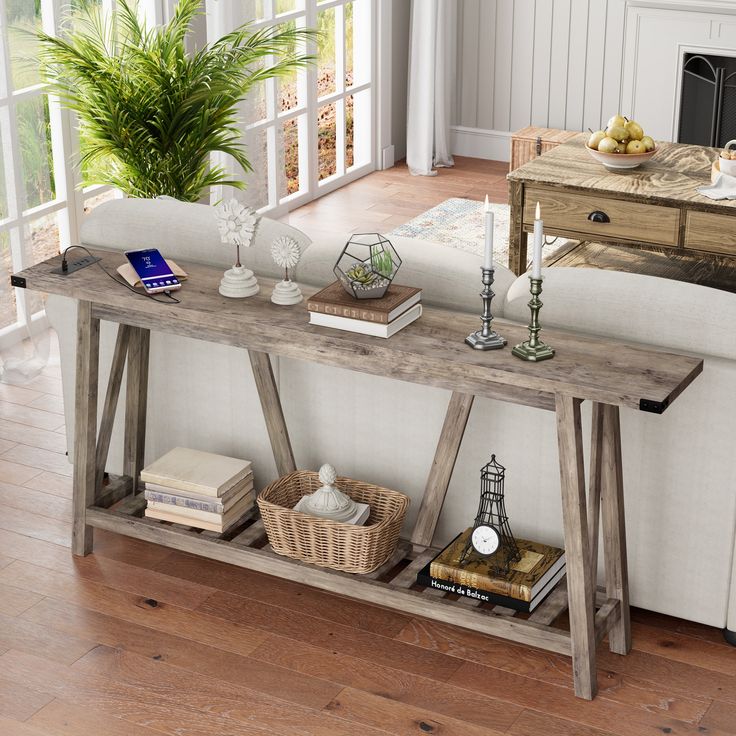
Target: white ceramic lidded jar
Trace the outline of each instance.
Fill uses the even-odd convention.
[[[731,176],[736,176],[736,139],[727,142],[719,158],[719,166],[721,173]],[[732,158],[724,158],[723,152],[729,152]]]

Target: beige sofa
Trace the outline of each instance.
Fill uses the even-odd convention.
[[[542,323],[697,354],[705,359],[704,373],[662,417],[624,409],[622,416],[632,604],[736,631],[736,581],[733,567],[736,501],[733,461],[736,433],[736,345],[731,327],[736,319],[736,295],[706,288],[643,276],[596,270],[559,268],[546,271]],[[415,516],[449,396],[447,391],[283,359],[274,363],[298,464],[309,469],[330,461],[341,473],[401,489],[414,499],[408,522]],[[262,486],[276,475],[247,357],[239,349],[153,333],[146,456],[148,461],[174,446],[185,445],[247,457],[254,461],[257,483]],[[507,504],[514,532],[559,545],[562,531],[554,418],[551,413],[489,400],[476,401],[435,541],[442,544],[471,522],[477,505],[479,469],[494,451],[507,469]],[[230,266],[231,250],[220,244],[211,208],[169,201],[117,200],[98,207],[83,224],[83,240],[86,245],[119,250],[154,246],[173,258]],[[401,238],[391,238],[403,260],[400,281],[424,287],[424,302],[478,314],[478,258],[447,246]],[[295,278],[318,286],[333,280],[332,267],[346,238],[342,235],[315,243],[289,226],[263,219],[243,261],[260,274],[278,276],[269,254],[270,241],[280,233],[295,236],[304,252]],[[75,303],[50,296],[47,315],[59,334],[69,443],[73,442],[74,342]],[[528,280],[498,266],[496,273],[494,313],[518,321],[527,321]],[[114,338],[113,326],[103,324],[101,366],[108,366]],[[109,470],[120,471],[121,426],[118,416]],[[352,406],[371,405],[373,421],[355,421]]]

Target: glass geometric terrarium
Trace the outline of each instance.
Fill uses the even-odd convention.
[[[348,294],[358,299],[370,299],[383,297],[395,276],[402,262],[398,254],[389,240],[378,233],[354,234],[345,246],[334,268],[334,273]]]

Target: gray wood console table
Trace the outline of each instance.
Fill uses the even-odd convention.
[[[631,650],[619,407],[662,413],[702,370],[702,360],[560,331],[546,330],[543,337],[558,350],[555,359],[539,364],[520,362],[508,349],[483,353],[467,348],[462,339],[478,326],[478,318],[431,308],[416,322],[388,341],[309,325],[305,306],[277,307],[269,301],[272,283],[261,279],[261,295],[245,300],[228,300],[216,292],[222,270],[184,263],[190,277],[180,292],[181,304],[160,304],[115,286],[95,266],[64,276],[51,272],[61,261],[56,257],[13,276],[14,285],[78,299],[73,554],[91,553],[96,527],[266,573],[377,604],[572,656],[575,694],[591,700],[596,692],[595,647],[607,634],[611,650],[622,655]],[[254,515],[221,536],[145,518],[138,480],[143,464],[150,329],[247,348],[279,474],[286,474],[296,467],[268,354],[320,363],[446,389],[452,392],[416,524],[384,567],[367,576],[353,576],[292,561],[270,552],[261,522]],[[416,590],[415,575],[436,553],[432,540],[475,395],[556,412],[568,578],[526,619],[465,600],[454,602],[437,591]],[[126,364],[124,475],[102,484],[123,371]],[[100,319],[119,324],[101,422],[97,421]],[[581,401],[593,401],[592,442],[588,499],[584,474]],[[600,516],[607,581],[603,590],[595,590]],[[513,345],[526,337],[526,328],[498,319],[497,328]],[[119,253],[96,252],[110,272],[122,261]],[[570,632],[550,625],[568,608]]]

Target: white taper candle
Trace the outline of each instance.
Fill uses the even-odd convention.
[[[485,196],[485,243],[483,269],[493,269],[493,253],[494,221],[494,215],[490,205],[488,195]]]
[[[543,222],[541,218],[541,210],[539,202],[537,202],[535,216],[533,236],[533,252],[532,277],[536,279],[541,278],[542,255],[543,239],[544,241],[543,230]]]

